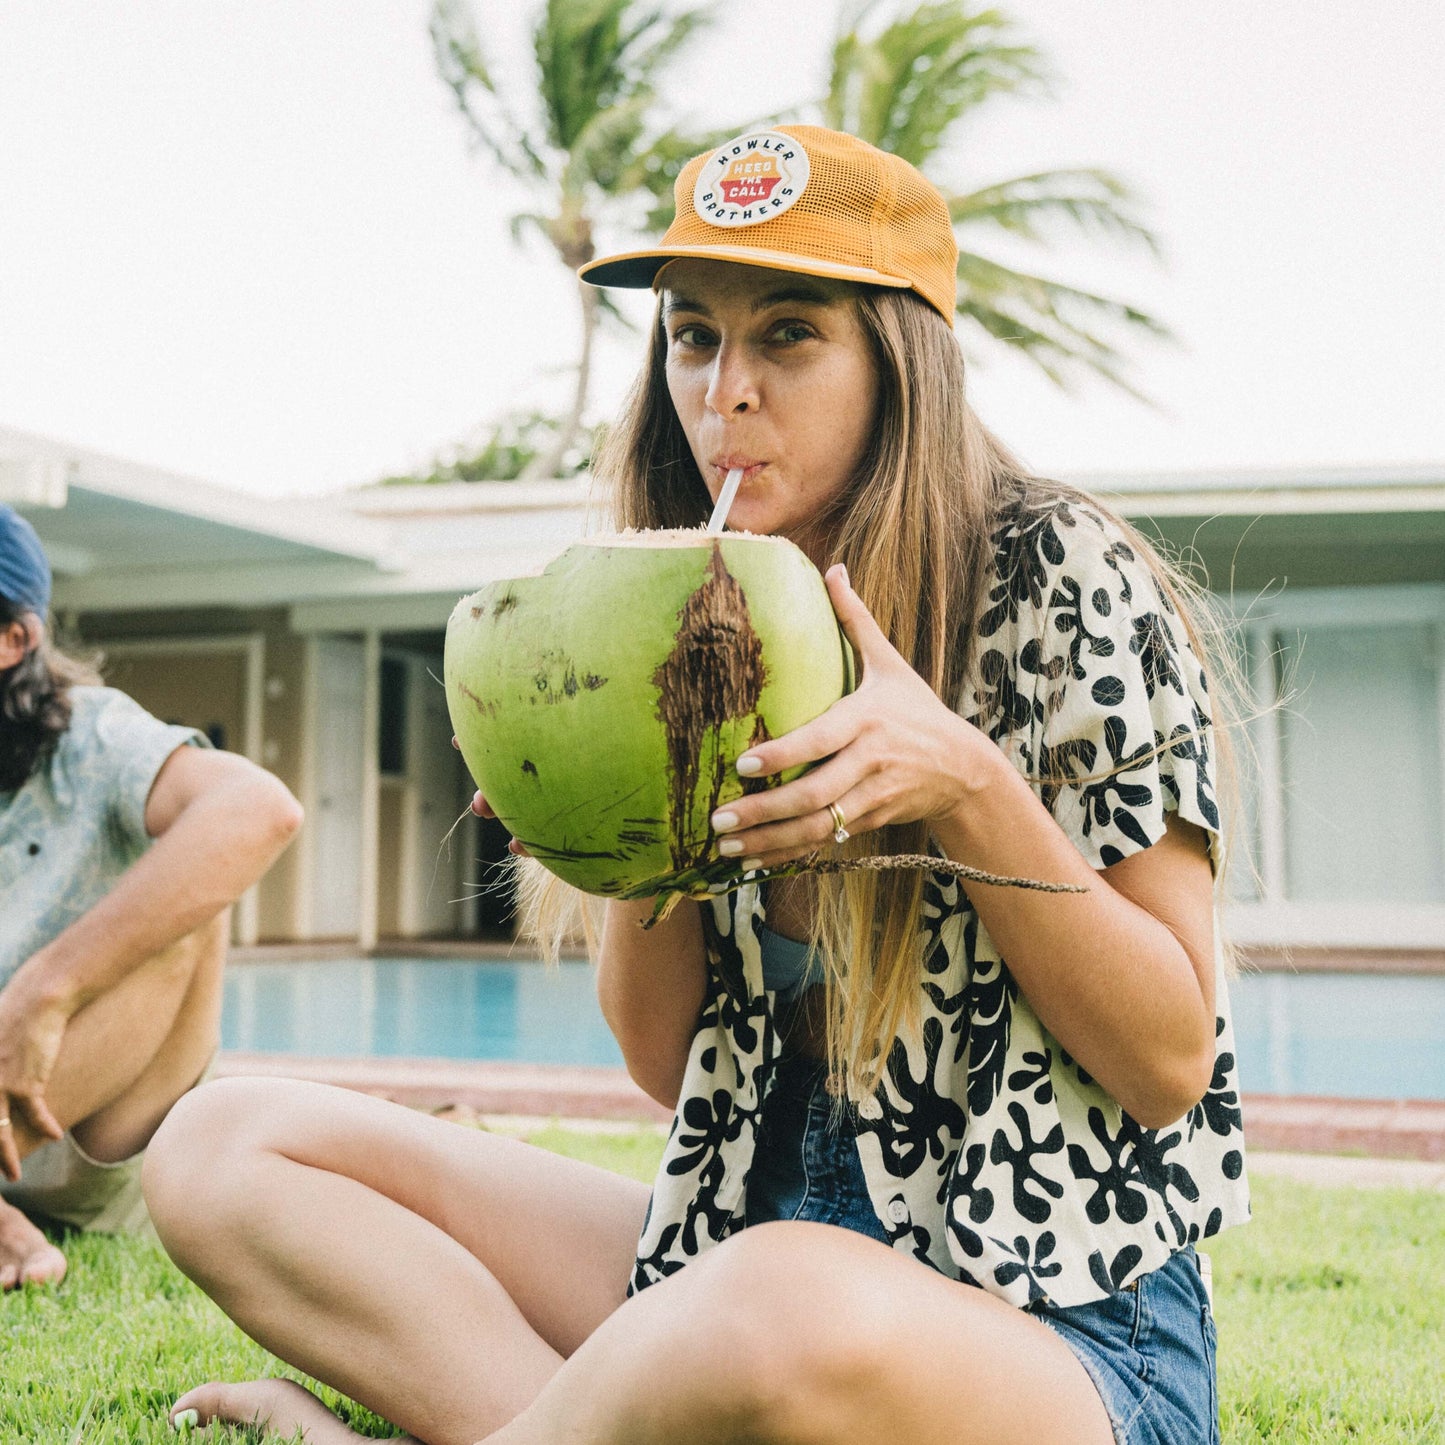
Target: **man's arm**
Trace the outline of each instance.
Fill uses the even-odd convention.
[[[121,877],[112,890],[72,925],[36,953],[18,971],[9,985],[46,999],[73,1014],[149,958],[186,935],[234,901],[264,874],[301,826],[302,809],[281,781],[238,755],[181,746],[166,759],[153,783],[145,808],[146,831],[157,840]]]

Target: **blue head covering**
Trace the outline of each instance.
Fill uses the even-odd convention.
[[[31,524],[8,505],[0,504],[0,597],[44,619],[48,611],[51,589],[51,574],[49,564],[38,537]]]

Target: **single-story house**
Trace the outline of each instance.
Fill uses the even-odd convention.
[[[296,502],[256,498],[32,435],[0,429],[0,496],[29,516],[47,547],[55,570],[54,609],[62,639],[104,652],[107,676],[160,716],[190,723],[276,772],[300,797],[309,818],[300,840],[237,912],[240,941],[349,938],[370,949],[382,938],[506,936],[510,901],[493,886],[506,837],[465,812],[470,788],[453,748],[439,679],[444,626],[456,598],[488,581],[536,567],[588,527],[588,498],[582,481],[378,488]],[[1201,569],[1238,621],[1255,704],[1241,841],[1253,867],[1237,869],[1230,932],[1257,957],[1287,951],[1318,966],[1445,967],[1445,463],[1434,465],[1071,476]]]

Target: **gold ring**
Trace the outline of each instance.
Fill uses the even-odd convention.
[[[827,807],[834,824],[833,841],[837,844],[841,844],[847,841],[849,835],[846,825],[846,819],[841,809],[836,802],[830,802]]]

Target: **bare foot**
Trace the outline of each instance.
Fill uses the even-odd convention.
[[[299,1429],[308,1445],[325,1445],[362,1439],[300,1384],[288,1379],[266,1379],[236,1383],[208,1383],[185,1393],[172,1406],[169,1418],[174,1425],[183,1411],[196,1412],[192,1424],[200,1428],[214,1420],[261,1427],[265,1438],[293,1438]]]
[[[28,1283],[57,1283],[65,1276],[67,1264],[64,1256],[22,1212],[0,1200],[0,1290],[9,1290]]]

